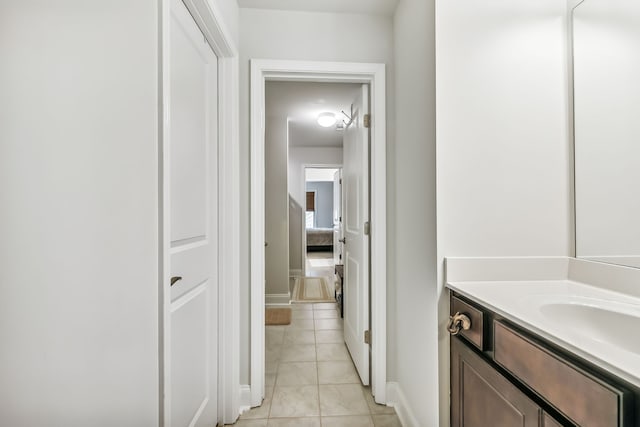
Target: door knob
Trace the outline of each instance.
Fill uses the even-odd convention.
[[[171,277],[170,284],[170,286],[172,286],[177,282],[183,279],[182,278],[181,276],[173,276],[175,277]]]
[[[340,244],[341,243],[346,244],[346,237],[345,237],[341,239],[339,239]]]
[[[462,330],[466,330],[470,329],[471,325],[471,321],[467,315],[458,312],[454,315],[450,316],[447,328],[450,333],[455,336]]]

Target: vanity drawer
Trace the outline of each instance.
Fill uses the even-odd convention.
[[[513,374],[579,426],[584,427],[628,427],[623,422],[623,408],[624,392],[594,377],[575,367],[569,362],[549,351],[500,321],[494,321],[494,360]]]
[[[451,301],[451,315],[458,313],[466,315],[471,320],[471,327],[467,330],[461,330],[459,334],[465,338],[479,349],[485,352],[487,340],[485,333],[485,314],[479,309],[467,303],[456,296],[452,296]]]

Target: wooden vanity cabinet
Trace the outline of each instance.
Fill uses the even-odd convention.
[[[451,315],[461,313],[472,319],[469,329],[451,337],[451,427],[458,427],[638,427],[635,413],[640,405],[640,389],[627,385],[622,385],[622,381],[562,350],[549,344],[542,338],[516,327],[493,312],[460,295],[451,294]]]
[[[542,409],[472,350],[457,337],[453,337],[451,343],[451,427],[513,427],[517,426],[528,427],[537,427],[541,425]]]

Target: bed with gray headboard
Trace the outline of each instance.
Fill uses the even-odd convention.
[[[333,228],[308,228],[306,231],[307,240],[306,238],[307,251],[333,251]]]

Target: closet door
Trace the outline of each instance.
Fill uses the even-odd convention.
[[[217,112],[218,95],[217,58],[184,4],[179,0],[171,0],[169,32],[169,106],[167,115],[169,126],[169,161],[164,170],[169,172],[168,191],[171,281],[168,334],[168,377],[166,406],[170,412],[166,415],[171,427],[212,426],[217,424],[218,306],[218,218],[218,181],[217,160],[218,146]]]

